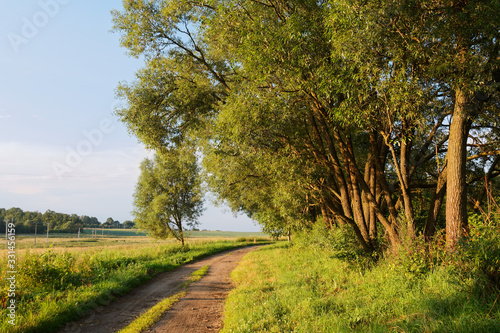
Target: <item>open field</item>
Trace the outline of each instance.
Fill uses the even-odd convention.
[[[65,248],[95,247],[93,246],[111,246],[152,243],[156,243],[160,244],[167,243],[175,243],[176,241],[172,239],[164,241],[155,240],[150,237],[144,232],[134,229],[97,229],[93,237],[92,229],[84,229],[78,238],[78,234],[73,234],[57,233],[49,234],[48,241],[45,233],[37,234],[35,246],[35,234],[21,235],[16,236],[16,247],[18,250],[27,249]],[[217,231],[187,231],[187,242],[206,240],[235,240],[244,238],[249,240],[258,239],[270,239],[266,234],[259,232],[239,232]],[[0,241],[0,252],[6,248],[5,241]]]

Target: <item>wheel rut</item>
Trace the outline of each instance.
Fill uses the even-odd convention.
[[[198,281],[190,284],[186,291],[186,295],[170,308],[153,327],[145,332],[166,332],[171,333],[180,332],[184,333],[193,332],[217,332],[222,328],[224,300],[233,286],[230,279],[230,275],[244,255],[258,247],[257,245],[223,252],[179,267],[171,271],[159,274],[147,283],[116,299],[106,306],[101,306],[82,319],[67,324],[59,333],[112,333],[124,328],[136,318],[160,301],[177,293],[181,285],[189,280],[191,274],[202,267],[208,265],[209,267],[207,274]]]

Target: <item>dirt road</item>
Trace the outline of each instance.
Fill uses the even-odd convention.
[[[67,324],[59,333],[109,333],[116,332],[125,327],[137,317],[163,299],[180,291],[178,287],[189,279],[190,274],[204,266],[209,264],[209,269],[206,275],[200,280],[191,284],[186,291],[187,295],[172,307],[149,332],[187,333],[192,332],[218,332],[222,327],[222,316],[224,299],[231,288],[230,274],[244,255],[257,247],[253,246],[234,250],[226,251],[189,264],[184,265],[172,271],[160,274],[146,284],[135,289],[127,295],[118,298],[107,306],[100,307],[86,317],[76,322]]]

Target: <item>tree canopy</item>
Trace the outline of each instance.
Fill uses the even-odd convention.
[[[48,224],[51,231],[66,233],[77,233],[79,228],[90,228],[101,227],[102,225],[96,217],[90,217],[85,215],[81,215],[60,213],[48,209],[45,213],[26,211],[24,211],[20,208],[15,207],[8,209],[0,208],[0,230],[6,231],[3,222],[7,222],[13,221],[16,227],[16,233],[22,234],[25,233],[35,233],[35,223],[40,227]]]
[[[370,252],[385,244],[398,248],[403,236],[413,237],[422,231],[429,241],[439,229],[445,230],[447,244],[451,250],[467,229],[467,211],[481,206],[485,198],[481,190],[498,176],[498,107],[500,8],[498,1],[417,1],[395,0],[288,1],[282,0],[248,1],[157,1],[126,0],[122,11],[114,11],[114,29],[121,34],[121,42],[133,56],[144,56],[146,63],[134,82],[120,84],[117,95],[126,103],[116,112],[132,133],[151,148],[161,150],[179,146],[186,140],[193,141],[202,152],[207,183],[212,191],[235,211],[244,211],[270,230],[306,228],[320,218],[330,228],[345,224],[352,227],[361,246]]]
[[[198,219],[203,209],[203,198],[201,190],[201,181],[199,175],[199,168],[194,151],[184,147],[183,149],[166,150],[156,154],[155,159],[145,159],[141,165],[141,172],[134,196],[134,213],[136,225],[147,230],[153,237],[165,239],[173,236],[184,244],[184,231],[186,226],[193,227],[198,224]]]

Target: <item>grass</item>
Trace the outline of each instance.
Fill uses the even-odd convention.
[[[117,295],[122,295],[151,278],[160,272],[167,271],[198,258],[233,248],[248,245],[249,243],[230,241],[204,241],[189,242],[189,250],[185,251],[179,244],[164,242],[160,243],[126,244],[110,247],[70,248],[26,250],[17,252],[16,297],[16,325],[12,326],[5,320],[0,323],[0,332],[50,332],[58,330],[65,323],[81,317],[100,304],[106,304]],[[7,264],[5,255],[0,261],[0,296],[1,302],[0,315],[6,319],[9,283],[6,268]]]
[[[65,235],[59,234],[49,238],[49,243],[43,238],[41,239],[37,238],[36,247],[34,244],[34,237],[31,235],[16,236],[16,246],[17,250],[34,249],[72,248],[86,248],[99,246],[106,247],[121,245],[144,244],[154,242],[150,237],[143,236],[135,237],[118,237],[114,236],[102,238],[98,238],[82,237],[78,240],[70,234]],[[4,250],[5,249],[0,249],[0,253]],[[160,242],[164,244],[169,242]]]
[[[145,331],[156,323],[166,311],[167,311],[177,302],[186,295],[186,291],[182,291],[178,293],[161,301],[143,314],[126,327],[118,332],[121,333],[140,333]],[[208,272],[209,266],[207,265],[192,273],[190,278],[187,282],[182,285],[182,288],[186,288],[192,283],[199,280]]]
[[[302,247],[280,243],[253,251],[247,255],[231,276],[238,287],[230,293],[225,306],[225,323],[223,332],[500,332],[500,307],[497,289],[479,291],[470,280],[462,279],[452,267],[441,266],[425,274],[416,275],[404,270],[390,259],[384,259],[372,267],[364,268],[336,258],[328,248]]]
[[[167,311],[176,303],[182,298],[186,295],[185,290],[163,300],[157,304],[145,313],[135,320],[129,325],[125,328],[119,331],[118,333],[138,333],[146,331],[150,327],[154,325],[166,311]]]

